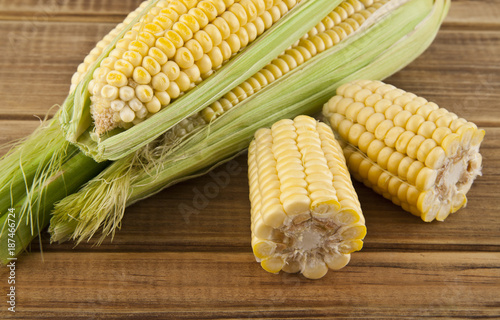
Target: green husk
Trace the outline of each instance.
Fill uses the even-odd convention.
[[[69,239],[80,241],[91,238],[99,227],[104,227],[101,240],[114,231],[110,224],[97,225],[96,221],[111,221],[116,226],[126,206],[147,197],[177,182],[201,175],[246,148],[258,128],[269,126],[279,119],[293,117],[300,114],[313,114],[319,111],[324,103],[334,94],[336,88],[346,82],[359,78],[382,79],[396,72],[417,57],[432,42],[448,9],[449,0],[412,0],[398,8],[392,8],[373,26],[362,30],[338,45],[313,58],[306,63],[237,105],[211,124],[198,131],[176,147],[165,152],[161,139],[142,149],[133,156],[118,161],[78,192],[66,198],[56,205],[50,228],[53,242]],[[102,191],[109,197],[119,198],[119,202],[99,201]],[[116,172],[127,172],[126,176],[118,182],[124,185],[115,185]]]
[[[220,98],[227,92],[254,74],[296,41],[313,27],[339,4],[341,0],[310,0],[301,2],[285,15],[274,25],[213,75],[189,92],[149,119],[125,131],[116,129],[107,134],[93,140],[88,138],[93,133],[93,128],[89,122],[90,112],[89,108],[90,102],[87,88],[95,68],[111,49],[114,43],[103,53],[87,76],[76,89],[74,95],[69,97],[63,108],[62,126],[65,130],[67,139],[77,145],[84,152],[98,161],[109,160],[117,160],[131,154],[152,141],[176,124],[190,115],[201,110]],[[134,21],[124,30],[123,34],[133,25]]]
[[[30,188],[28,194],[11,207],[14,211],[15,215],[15,232],[11,233],[8,227],[9,214],[3,214],[0,218],[0,262],[5,264],[8,263],[8,259],[19,255],[50,221],[50,213],[53,208],[55,202],[76,191],[80,186],[93,177],[107,166],[107,162],[97,163],[91,158],[87,157],[81,153],[77,154],[63,162],[59,162],[52,159],[54,164],[50,166],[50,173],[45,173],[44,179],[39,179],[37,184]],[[9,239],[15,240],[15,249],[11,255],[8,247]]]

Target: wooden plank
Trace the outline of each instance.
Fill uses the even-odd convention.
[[[95,45],[114,25],[110,24],[43,23],[33,26],[26,22],[0,22],[0,41],[7,44],[0,49],[0,108],[0,119],[12,118],[23,119],[33,119],[32,115],[43,117],[54,104],[62,104],[68,93],[72,75],[87,54]],[[57,109],[53,108],[50,114],[54,114]]]
[[[136,9],[142,2],[141,0],[108,0],[104,1],[96,0],[78,0],[74,1],[60,0],[20,0],[16,1],[0,0],[0,20],[20,20],[24,21],[28,20],[34,24],[50,21],[93,22],[110,22],[117,23],[121,22],[128,13]]]
[[[12,144],[16,141],[25,137],[35,130],[38,126],[40,122],[34,121],[0,120],[0,156],[4,155],[9,149]]]
[[[42,116],[55,104],[62,104],[68,92],[71,78],[78,65],[99,39],[112,28],[112,24],[48,23],[42,23],[33,30],[27,22],[0,22],[0,42],[10,44],[0,48],[0,112],[0,118],[30,119],[32,115]],[[500,52],[500,31],[452,31],[442,30],[433,45],[419,58],[403,70],[386,81],[426,97],[480,125],[495,126],[500,124],[500,109],[488,107],[500,100],[500,56],[495,53]]]
[[[216,318],[273,317],[299,319],[336,316],[349,319],[362,317],[392,319],[423,318],[431,319],[454,316],[470,319],[500,316],[500,255],[489,253],[425,252],[417,253],[378,253],[362,252],[353,254],[350,264],[342,270],[329,272],[321,281],[306,280],[302,276],[285,274],[276,275],[267,273],[255,262],[250,250],[243,253],[166,253],[159,250],[152,253],[46,253],[42,264],[37,253],[17,262],[16,273],[17,317],[45,319],[63,316],[75,319],[102,317],[108,319],[120,318],[143,319],[148,316],[180,319],[185,318],[212,319]],[[1,279],[7,272],[2,268]]]
[[[449,13],[444,22],[444,28],[449,29],[487,29],[494,30],[499,28],[500,24],[498,17],[500,14],[500,8],[498,0],[485,0],[481,1],[469,0],[453,0],[451,4]]]
[[[418,58],[413,63],[385,81],[437,103],[442,107],[482,126],[497,126],[500,122],[500,108],[492,108],[500,98],[500,56],[496,53],[500,52],[500,31],[457,31],[441,30],[433,44]]]
[[[246,155],[241,155],[231,165],[231,171],[224,165],[206,175],[171,187],[127,209],[123,221],[121,230],[117,231],[113,241],[108,240],[98,247],[94,247],[96,239],[73,248],[74,243],[50,244],[48,234],[43,235],[42,245],[45,252],[72,251],[121,251],[158,251],[245,252],[250,249],[250,207],[248,196]],[[361,184],[355,183],[365,217],[368,231],[363,251],[418,251],[422,250],[443,251],[500,251],[500,221],[498,217],[498,209],[500,202],[496,183],[499,179],[500,165],[500,152],[497,147],[500,143],[500,128],[487,128],[486,139],[482,146],[484,176],[477,179],[468,195],[468,206],[449,217],[443,222],[426,223],[383,198]],[[34,252],[39,251],[39,245],[36,240],[32,247]]]
[[[112,22],[117,23],[123,20],[126,15],[137,7],[143,1],[137,0],[128,0],[124,1],[116,0],[108,0],[104,1],[94,0],[78,0],[74,1],[54,0],[20,0],[14,1],[4,0],[0,0],[0,20],[20,20],[24,21],[28,20],[34,23],[51,21],[92,22]],[[497,1],[493,0],[453,0],[450,9],[449,14],[444,23],[444,28],[471,28],[492,29],[497,28],[500,24],[497,18],[500,14],[500,8]]]

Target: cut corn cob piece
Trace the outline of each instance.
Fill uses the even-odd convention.
[[[248,157],[252,226],[252,245],[255,256],[265,270],[275,273],[281,270],[288,272],[301,272],[306,278],[315,279],[323,277],[329,269],[338,269],[344,267],[349,261],[351,253],[361,249],[366,230],[360,204],[350,178],[341,147],[335,139],[331,127],[308,116],[299,116],[292,120],[287,119],[278,121],[269,129],[260,129],[255,134],[255,138],[250,144]]]
[[[95,124],[96,133],[100,135],[117,127],[127,128],[142,121],[149,116],[158,112],[172,101],[191,89],[214,71],[276,22],[296,4],[296,0],[277,1],[251,0],[242,0],[236,3],[232,0],[214,0],[192,1],[183,0],[170,2],[160,1],[116,43],[115,48],[94,72],[88,87],[92,103],[90,107]]]
[[[293,45],[261,70],[247,80],[230,91],[222,98],[200,112],[182,121],[167,132],[166,144],[173,145],[183,140],[186,135],[216,119],[234,106],[283,76],[289,72],[297,68],[316,55],[332,47],[357,30],[375,11],[383,6],[389,0],[345,0],[317,25]]]
[[[474,124],[420,97],[379,81],[360,80],[338,87],[336,95],[324,106],[323,115],[329,119],[332,126],[346,143],[343,148],[349,167],[355,178],[404,209],[420,217],[425,221],[443,220],[450,214],[465,206],[467,201],[466,195],[476,177],[481,174],[481,164],[482,158],[479,151],[485,132]]]

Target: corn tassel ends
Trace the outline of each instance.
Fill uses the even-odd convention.
[[[289,272],[301,272],[306,278],[315,279],[323,277],[329,269],[339,269],[349,262],[350,253],[361,249],[366,230],[360,204],[350,178],[341,147],[335,139],[331,128],[307,116],[299,116],[292,120],[280,120],[269,129],[260,129],[255,134],[255,138],[250,144],[248,157],[252,226],[252,244],[255,256],[265,270],[275,273],[282,270]]]
[[[353,176],[407,211],[422,218],[424,221],[443,220],[451,213],[466,205],[467,201],[466,195],[476,177],[481,174],[482,157],[478,151],[484,136],[484,130],[478,129],[476,125],[420,97],[379,81],[360,80],[343,85],[337,89],[337,96],[333,97],[323,108],[323,114],[345,142],[344,153]]]

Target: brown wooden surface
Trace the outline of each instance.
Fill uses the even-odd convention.
[[[72,243],[50,244],[46,233],[32,245],[32,253],[23,255],[17,266],[17,311],[14,317],[21,319],[165,319],[316,318],[437,319],[453,318],[464,319],[483,318],[500,319],[500,159],[500,1],[454,1],[448,17],[434,44],[418,60],[386,81],[428,98],[485,128],[487,133],[482,149],[484,170],[470,191],[468,206],[442,222],[425,223],[378,196],[360,184],[355,183],[366,219],[368,232],[363,250],[352,255],[351,263],[341,271],[330,272],[321,280],[309,281],[300,276],[284,274],[276,275],[268,274],[254,261],[250,246],[249,207],[245,155],[235,160],[241,170],[198,214],[187,217],[179,213],[179,204],[192,205],[196,194],[214,179],[209,175],[179,184],[129,208],[114,241],[107,241],[98,248],[87,242],[75,248]],[[99,39],[141,1],[134,0],[18,0],[14,1],[0,0],[0,145],[22,137],[36,128],[39,120],[53,105],[62,102],[68,90],[72,73],[83,58]],[[7,269],[0,268],[1,301],[5,300],[7,292]],[[0,319],[11,317],[6,303],[0,302]]]

